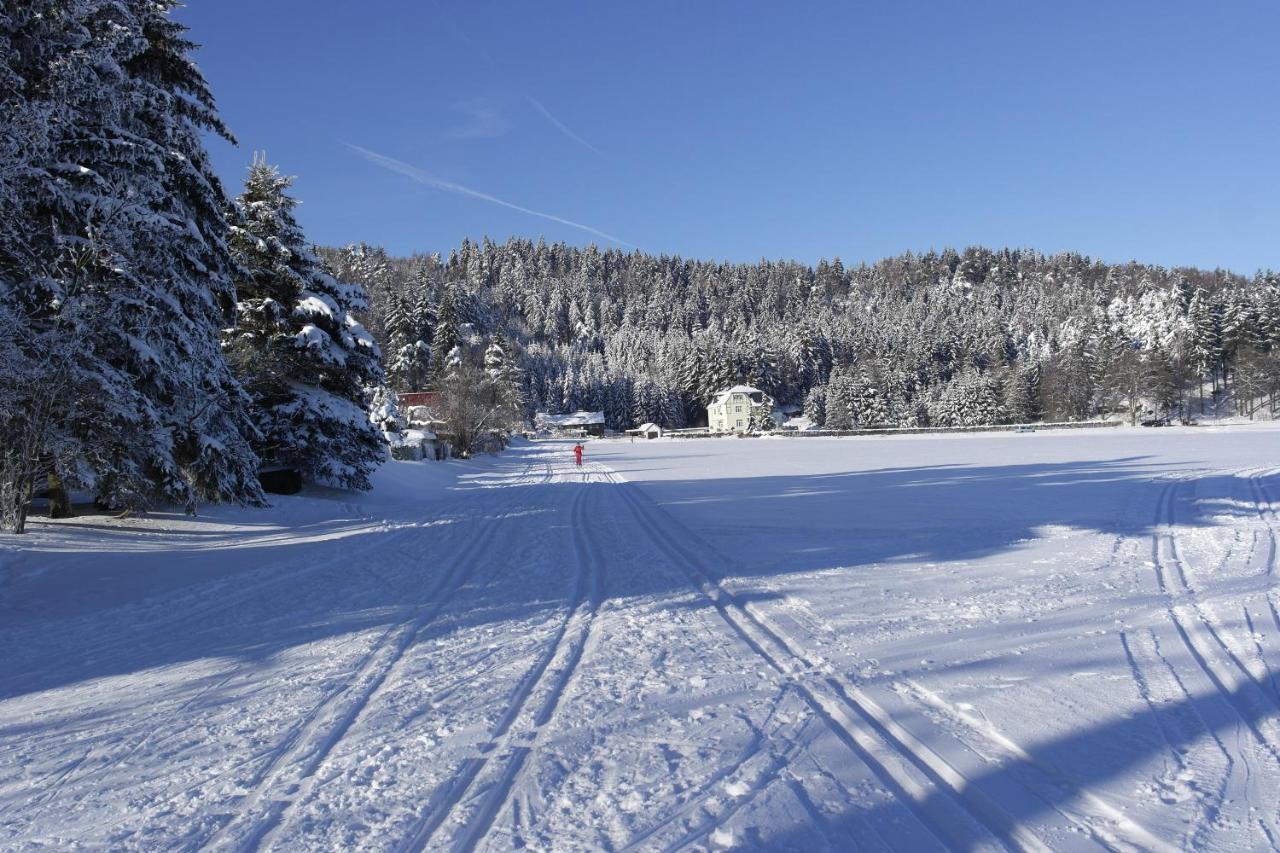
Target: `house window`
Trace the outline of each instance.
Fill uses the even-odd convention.
[[[742,406],[738,405],[740,406],[735,406],[735,413],[742,413],[743,409],[742,410]]]
[[[744,427],[744,423],[743,419],[738,419],[736,424],[738,429],[739,428],[743,428]]]

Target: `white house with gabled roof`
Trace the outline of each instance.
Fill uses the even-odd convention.
[[[605,416],[603,412],[578,411],[570,414],[553,415],[543,412],[535,413],[535,426],[540,431],[572,436],[603,436],[605,431]]]
[[[662,437],[662,428],[652,422],[648,422],[636,428],[626,430],[627,435],[638,436],[647,439],[654,439]]]
[[[771,417],[774,403],[770,397],[759,389],[745,385],[737,385],[717,393],[707,408],[708,414],[708,429],[714,433],[737,433],[760,427],[766,417]]]

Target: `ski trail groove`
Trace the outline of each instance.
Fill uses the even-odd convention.
[[[1152,535],[1152,561],[1159,591],[1167,597],[1166,610],[1182,642],[1192,659],[1257,743],[1279,765],[1280,753],[1274,740],[1266,737],[1261,726],[1277,713],[1277,704],[1227,646],[1208,619],[1186,577],[1185,568],[1179,553],[1175,530],[1177,522],[1177,494],[1184,481],[1175,480],[1165,487],[1157,503],[1157,526]],[[1188,609],[1194,613],[1193,618],[1183,614]]]
[[[743,808],[757,800],[803,753],[811,745],[813,738],[804,734],[814,717],[807,718],[797,727],[795,736],[789,737],[778,732],[770,734],[764,730],[769,724],[780,700],[795,687],[785,680],[770,707],[769,715],[759,727],[747,721],[753,732],[752,742],[729,764],[715,771],[678,809],[662,817],[631,838],[620,850],[624,852],[651,849],[645,844],[656,835],[682,821],[689,820],[700,810],[707,810],[707,815],[692,828],[685,831],[677,841],[665,845],[662,849],[668,851],[683,849],[705,837]],[[741,775],[750,761],[764,753],[769,757],[764,768],[751,774],[745,792],[730,798],[731,802],[719,812],[712,813],[710,803],[723,796],[722,784],[731,777]],[[812,808],[812,802],[807,803],[797,795],[806,811]],[[826,833],[825,821],[815,824]],[[838,790],[847,795],[847,789],[837,784]],[[781,748],[770,746],[775,741]]]
[[[1037,794],[1047,807],[1056,811],[1072,824],[1108,849],[1123,849],[1125,845],[1139,850],[1175,853],[1179,848],[1159,838],[1098,795],[1081,786],[1051,766],[1045,765],[984,718],[948,702],[942,697],[912,680],[902,682],[904,689],[919,702],[982,739],[1017,762],[1015,766],[1020,776],[1034,778],[1035,786],[1022,782],[1025,787]],[[1127,640],[1122,632],[1121,639],[1136,679],[1141,678],[1136,670]],[[1064,794],[1063,798],[1046,797],[1038,792],[1046,788]],[[1161,727],[1161,734],[1166,746],[1180,759]],[[1149,706],[1150,701],[1143,678],[1139,683]]]
[[[1275,508],[1264,481],[1269,472],[1265,470],[1254,474],[1250,478],[1250,483],[1254,491],[1257,511],[1267,530],[1268,542],[1268,555],[1266,573],[1268,578],[1274,577],[1277,559],[1277,539],[1276,526],[1280,521],[1280,517]],[[1269,588],[1263,594],[1278,636],[1280,636],[1280,609],[1277,608],[1274,590]],[[1277,678],[1273,672],[1272,679]]]
[[[1268,539],[1268,552],[1266,564],[1266,573],[1268,577],[1273,577],[1275,573],[1277,542],[1275,527],[1277,520],[1277,515],[1263,482],[1266,472],[1262,471],[1253,473],[1247,478],[1254,496],[1256,512],[1266,527]]]
[[[589,487],[583,484],[575,497],[570,511],[570,527],[578,563],[572,601],[553,638],[513,693],[509,706],[496,725],[481,755],[466,759],[445,785],[438,789],[397,849],[405,852],[426,849],[442,826],[468,802],[469,793],[489,766],[491,756],[507,756],[480,795],[481,802],[468,822],[455,833],[452,849],[472,850],[481,842],[506,804],[543,727],[551,720],[579,665],[595,625],[595,617],[603,599],[602,560],[585,533],[584,516]],[[547,682],[549,669],[558,658],[563,662],[550,678],[550,684],[528,727],[515,728],[538,689]]]
[[[1157,699],[1153,697],[1152,681],[1139,664],[1127,632],[1120,631],[1120,640],[1131,676],[1177,772],[1175,779],[1190,772],[1189,758],[1190,750],[1175,746],[1175,740],[1184,740],[1190,744],[1194,738],[1187,736],[1179,737],[1177,732],[1172,732],[1172,721],[1166,721],[1158,709]],[[1226,769],[1217,791],[1217,797],[1212,802],[1205,794],[1197,794],[1196,799],[1202,816],[1219,807],[1225,794],[1225,787],[1230,776],[1231,756],[1197,712],[1196,717],[1202,729],[1215,740],[1224,757]],[[1200,840],[1193,833],[1183,834],[1182,848]],[[1168,661],[1158,654],[1158,647],[1153,633],[1152,642],[1157,650],[1156,655],[1164,666],[1169,667]],[[1199,821],[1196,833],[1203,825],[1203,821]]]
[[[92,748],[89,753],[101,755],[95,764],[88,766],[89,754],[61,779],[58,785],[33,802],[44,805],[73,783],[81,785],[101,776],[137,755],[145,747],[155,748],[172,740],[176,735],[171,733],[156,740],[161,730],[173,722],[207,695],[249,670],[249,664],[243,661],[236,664],[217,681],[201,689],[194,695],[178,703],[158,719],[147,722],[145,731],[103,756],[101,747]],[[149,622],[146,627],[151,632],[201,617],[231,610],[238,605],[255,600],[272,591],[295,583],[300,578],[333,568],[330,561],[297,560],[292,567],[241,590],[240,594],[226,596],[218,595],[215,602],[199,608],[180,610],[178,616]],[[89,649],[95,656],[115,650],[136,649],[138,638],[125,637],[104,642]],[[387,546],[398,545],[408,535],[409,531],[390,531]],[[287,738],[290,742],[302,723],[290,728]],[[331,698],[327,694],[322,703]]]
[[[825,661],[814,659],[748,603],[742,604],[699,565],[699,559],[664,530],[628,483],[616,479],[637,523],[699,592],[711,602],[722,618],[764,662],[790,682],[834,734],[861,759],[943,845],[958,850],[974,846],[968,832],[957,833],[956,818],[976,823],[999,845],[1008,849],[1048,851],[1048,846],[954,768],[897,723],[868,696],[842,677]]]
[[[555,682],[533,720],[534,729],[529,745],[516,747],[508,765],[501,775],[499,784],[490,789],[478,811],[455,844],[455,850],[473,850],[484,840],[495,821],[512,802],[512,793],[518,785],[526,762],[571,686],[572,681],[587,650],[591,647],[596,626],[596,617],[604,599],[605,589],[603,548],[592,537],[592,526],[586,523],[586,507],[590,484],[589,480],[581,489],[580,499],[576,503],[577,517],[572,526],[575,551],[580,571],[579,577],[586,575],[588,587],[584,605],[582,588],[576,592],[577,608],[586,611],[580,618],[567,660],[557,674]]]
[[[383,633],[362,659],[349,679],[325,696],[278,747],[254,781],[252,789],[239,804],[228,821],[203,844],[206,848],[250,850],[269,845],[272,836],[287,823],[287,818],[296,806],[309,799],[314,774],[370,703],[420,635],[469,580],[482,558],[491,550],[498,536],[473,536],[452,559],[449,570],[438,577],[425,596],[425,604],[403,608],[396,624]],[[270,796],[278,797],[267,804],[263,814],[264,800]]]

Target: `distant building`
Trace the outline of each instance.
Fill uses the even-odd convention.
[[[439,423],[438,419],[439,409],[442,402],[442,397],[439,391],[417,391],[397,394],[397,405],[400,413],[410,427],[428,426],[434,423]]]
[[[393,458],[404,460],[444,460],[452,457],[454,436],[449,424],[439,418],[437,411],[443,399],[438,391],[416,391],[397,394],[397,405],[405,425],[395,438],[388,436]]]
[[[746,432],[751,429],[758,429],[766,417],[772,417],[773,403],[771,398],[758,389],[744,385],[738,385],[717,393],[712,401],[707,407],[709,430],[714,433]]]
[[[655,424],[650,422],[633,429],[626,430],[628,435],[636,436],[648,439],[655,439],[661,437],[662,433],[662,428]]]
[[[440,461],[448,458],[451,454],[451,445],[436,433],[428,429],[407,428],[389,436],[391,454],[393,459],[413,461],[432,460]]]
[[[535,415],[535,426],[539,432],[548,432],[553,434],[576,437],[589,435],[603,437],[605,429],[605,418],[603,412],[594,412],[578,411],[571,414],[556,415],[540,412]]]
[[[424,407],[433,408],[438,407],[441,401],[441,392],[428,390],[402,393],[397,395],[397,404],[401,410],[411,407]]]

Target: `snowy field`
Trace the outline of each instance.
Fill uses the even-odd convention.
[[[463,463],[385,465],[371,495],[317,494],[282,499],[267,515],[218,508],[200,518],[36,520],[30,537],[0,539],[0,849],[682,849],[1273,849],[1280,845],[1280,599],[1275,568],[1280,429],[1203,428],[938,437],[589,442],[587,467],[574,471],[568,442],[519,444],[500,457]]]

